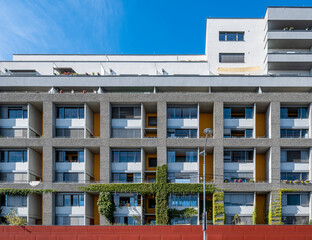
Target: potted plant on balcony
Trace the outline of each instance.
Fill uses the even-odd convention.
[[[234,183],[238,182],[237,181],[237,179],[234,179]]]
[[[226,180],[225,178],[224,183],[228,183],[229,182],[227,178]]]
[[[281,182],[286,184],[288,181],[286,180],[281,180],[283,181]]]
[[[63,93],[63,90],[60,90],[59,93]]]
[[[240,179],[237,181],[240,183],[243,181]]]
[[[255,181],[253,179],[249,179],[248,183],[249,182],[250,183],[254,183]]]
[[[86,90],[81,91],[84,93],[86,93]]]
[[[309,180],[305,180],[304,182],[305,184],[309,184],[311,182]]]
[[[100,73],[98,71],[97,74],[98,75],[100,76]]]
[[[289,27],[289,31],[291,31],[295,29],[294,27]]]
[[[298,180],[296,180],[292,182],[295,184],[299,184],[301,182]]]

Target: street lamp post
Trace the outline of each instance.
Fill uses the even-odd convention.
[[[203,170],[203,215],[203,240],[206,240],[206,232],[207,224],[206,207],[206,164],[205,160],[206,156],[206,151],[207,139],[212,136],[212,130],[209,128],[205,128],[203,132],[206,135],[205,140],[204,150],[199,154],[203,155],[204,159]]]

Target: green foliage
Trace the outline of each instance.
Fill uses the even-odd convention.
[[[213,224],[216,225],[224,225],[225,220],[224,205],[224,192],[215,192],[213,195]]]
[[[271,225],[282,225],[282,190],[278,191],[275,191],[271,192],[271,202],[269,207],[268,218],[268,224]]]
[[[106,192],[102,192],[99,194],[99,198],[97,203],[98,207],[98,212],[103,216],[112,224],[113,220],[113,215],[115,210],[115,206],[110,195],[110,193]]]
[[[27,224],[26,220],[25,220],[17,215],[17,213],[15,209],[11,208],[11,212],[5,216],[6,223],[9,225],[11,225],[22,226]]]
[[[30,194],[39,194],[51,192],[56,192],[55,190],[49,189],[27,189],[29,188],[22,189],[4,188],[0,188],[0,195],[25,195],[23,196]]]
[[[183,194],[192,194],[203,193],[203,184],[175,184],[167,183],[167,165],[157,166],[156,177],[156,183],[146,183],[124,184],[92,184],[86,187],[78,187],[80,190],[88,192],[107,192],[112,193],[116,192],[121,193],[138,193],[142,195],[155,195],[156,204],[155,208],[156,220],[156,225],[167,225],[169,222],[169,218],[168,213],[169,209],[168,204],[168,196],[170,193]],[[206,184],[206,193],[211,194],[215,192],[216,188],[212,185]]]
[[[187,208],[180,210],[173,208],[174,209],[169,209],[168,213],[169,217],[170,220],[176,218],[181,218],[183,217],[188,218],[193,216],[199,213],[198,212],[196,209],[192,208]]]
[[[159,225],[167,225],[169,222],[169,218],[168,213],[169,209],[167,199],[168,199],[168,195],[167,172],[167,165],[163,165],[161,166],[157,166],[156,179],[156,186],[157,184],[156,193],[156,204],[155,208],[156,220],[156,224]]]
[[[257,208],[255,204],[254,209],[254,210],[252,214],[252,219],[253,225],[256,225],[257,219]]]
[[[93,184],[86,187],[78,187],[80,190],[90,192],[109,192],[130,193],[139,193],[142,195],[154,195],[156,192],[156,184],[154,183],[144,183],[124,184],[118,184],[110,183],[108,184]]]

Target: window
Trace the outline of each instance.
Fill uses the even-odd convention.
[[[141,117],[141,108],[140,106],[134,107],[128,107],[124,106],[126,107],[112,107],[112,118],[115,119],[140,119]]]
[[[243,63],[246,61],[244,60],[245,54],[243,53],[219,53],[219,62],[222,63]]]
[[[254,195],[252,194],[247,193],[245,194],[239,193],[241,194],[224,194],[224,202],[225,206],[253,206],[254,200]]]
[[[224,162],[253,162],[253,150],[224,150]]]
[[[150,208],[154,209],[156,205],[156,201],[154,197],[154,199],[149,198],[151,199],[148,199],[148,208]]]
[[[193,217],[187,217],[175,218],[171,219],[171,225],[197,225],[197,217],[195,216]]]
[[[113,182],[116,183],[141,183],[141,173],[113,173],[112,176]]]
[[[282,222],[285,224],[296,225],[308,225],[309,223],[309,216],[283,216],[282,218]]]
[[[304,181],[308,180],[308,176],[309,176],[308,172],[281,172],[281,180],[284,181],[282,180],[293,181]]]
[[[291,194],[287,195],[287,205],[300,205],[300,194],[294,194],[290,195]]]
[[[281,119],[307,119],[309,114],[308,113],[308,107],[281,107]]]
[[[148,167],[151,168],[156,168],[157,166],[157,158],[153,157],[154,158],[148,158]]]
[[[281,134],[281,138],[308,138],[308,130],[306,129],[281,129],[280,136]]]
[[[27,150],[3,150],[1,151],[0,152],[0,162],[27,162]]]
[[[27,196],[9,195],[1,195],[1,206],[14,207],[27,207]]]
[[[167,137],[170,138],[197,138],[197,129],[168,129],[167,133]]]
[[[169,197],[169,207],[180,207],[178,206],[187,207],[197,207],[198,203],[198,198],[196,194],[184,194],[186,195],[171,194]]]
[[[224,138],[252,138],[253,136],[253,129],[233,129],[225,128],[224,131]]]
[[[224,172],[224,181],[227,182],[249,182],[252,178],[253,180],[253,172]]]
[[[83,173],[64,172],[56,172],[56,182],[79,182],[79,180],[83,180]]]
[[[27,114],[27,106],[23,106],[25,107],[8,107],[8,118],[11,119],[24,119],[22,118],[26,119],[28,117]]]
[[[140,150],[134,151],[136,150],[130,151],[125,150],[123,151],[113,150],[112,153],[113,159],[112,157],[112,162],[116,162],[114,163],[121,162],[127,162],[125,163],[132,162],[141,162],[141,152]]]
[[[115,224],[126,225],[137,225],[139,224],[138,217],[139,217],[141,216],[136,216],[136,218],[132,217],[124,216],[118,216],[114,217],[114,222]]]
[[[76,217],[78,216],[72,217],[74,216],[60,216],[56,215],[55,219],[56,221],[56,225],[73,225],[71,226],[78,225],[84,225],[84,217],[82,216]]]
[[[117,128],[112,128],[112,130],[111,134],[112,138],[141,138],[141,129],[133,129]]]
[[[57,118],[60,119],[83,119],[84,117],[84,106],[80,106],[82,107],[57,107]]]
[[[168,114],[168,119],[196,119],[197,117],[197,107],[185,106],[179,106],[175,107],[168,107],[168,111],[167,116]]]
[[[84,194],[69,194],[57,193],[56,196],[56,206],[84,206]]]
[[[115,206],[118,207],[123,207],[140,206],[141,204],[141,195],[135,194],[114,194],[113,197]]]
[[[84,162],[84,150],[56,150],[55,155],[56,153],[56,162]]]
[[[186,172],[168,172],[168,182],[171,183],[197,183],[198,181],[198,173],[194,172],[184,173]]]
[[[148,126],[156,127],[157,125],[157,117],[148,117]]]
[[[253,108],[251,107],[225,107],[224,110],[224,118],[227,119],[252,119],[253,117]]]
[[[219,32],[219,41],[244,41],[244,32]]]
[[[309,162],[309,150],[307,149],[282,149],[281,152],[281,162]]]
[[[197,150],[193,149],[169,149],[167,153],[167,157],[168,163],[181,162],[197,162]]]

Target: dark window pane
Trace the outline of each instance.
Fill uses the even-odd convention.
[[[287,205],[300,205],[300,194],[288,194],[287,197]]]
[[[79,118],[82,119],[84,118],[84,108],[82,107],[80,108],[79,109]]]
[[[225,41],[226,39],[225,40],[226,34],[227,33],[221,32],[219,34],[219,41]]]
[[[57,110],[57,118],[64,118],[64,108],[62,107],[58,107]]]
[[[244,41],[244,33],[238,33],[238,37],[237,40],[240,41]]]
[[[152,168],[157,167],[157,158],[149,158],[148,167]]]
[[[227,41],[236,41],[236,38],[237,34],[235,33],[227,33]]]
[[[148,120],[148,125],[151,126],[157,126],[157,117],[149,117]]]
[[[119,117],[119,107],[112,107],[112,118],[118,119]]]

